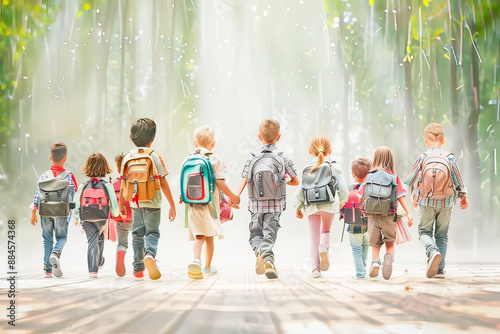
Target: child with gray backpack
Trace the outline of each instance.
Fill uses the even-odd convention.
[[[312,161],[305,167],[302,173],[302,181],[296,193],[296,217],[302,219],[304,215],[301,210],[307,215],[310,227],[311,244],[312,278],[317,278],[321,277],[321,271],[327,271],[329,268],[329,258],[328,254],[330,241],[330,230],[334,218],[334,214],[339,212],[339,208],[343,206],[348,197],[348,190],[342,173],[336,162],[327,158],[332,152],[330,139],[324,135],[317,135],[311,139],[308,151],[312,157]]]
[[[259,153],[251,153],[246,162],[241,175],[242,179],[237,192],[239,197],[248,182],[249,202],[249,209],[251,213],[250,232],[250,244],[256,256],[255,270],[258,275],[265,274],[268,279],[278,278],[278,273],[275,266],[273,249],[280,226],[279,222],[281,213],[286,209],[286,185],[298,185],[299,181],[293,162],[277,149],[275,145],[280,138],[280,124],[276,119],[267,118],[262,121],[259,127],[259,139],[263,145]],[[287,182],[286,177],[291,178]]]

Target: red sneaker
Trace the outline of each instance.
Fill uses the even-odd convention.
[[[122,250],[121,250],[117,252],[116,265],[115,271],[118,276],[122,277],[125,275],[126,271],[126,270],[124,262],[125,252]]]
[[[139,271],[133,274],[133,275],[136,280],[143,280],[144,276],[144,272],[143,271]]]

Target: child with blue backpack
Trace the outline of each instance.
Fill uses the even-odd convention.
[[[409,211],[408,206],[405,201],[406,190],[404,189],[399,177],[395,175],[394,158],[393,154],[390,148],[386,146],[380,146],[375,151],[372,167],[363,184],[360,191],[362,198],[362,209],[368,217],[368,223],[369,243],[372,248],[372,258],[369,274],[370,277],[377,277],[381,266],[384,279],[388,280],[392,274],[392,265],[394,257],[394,244],[396,237],[397,205],[400,204],[407,214],[408,222],[408,226],[413,225],[413,219]],[[385,244],[386,250],[383,263],[379,260],[381,246]]]
[[[185,160],[181,173],[181,202],[186,202],[186,217],[189,236],[189,240],[194,242],[193,247],[194,259],[192,263],[188,265],[188,277],[194,279],[203,279],[203,275],[217,275],[217,270],[212,264],[214,252],[214,237],[221,239],[225,238],[223,232],[220,220],[220,191],[224,192],[231,200],[235,208],[241,199],[230,190],[225,181],[226,177],[224,170],[224,165],[220,158],[212,152],[215,145],[215,133],[211,127],[205,125],[197,128],[194,132],[194,142],[195,150],[193,154]],[[202,248],[205,243],[205,266],[202,266],[201,257]]]
[[[329,159],[332,149],[330,139],[324,135],[317,135],[311,139],[308,151],[312,158],[311,162],[305,167],[302,173],[302,180],[296,192],[296,217],[302,219],[304,215],[301,210],[303,209],[308,218],[310,228],[312,273],[310,277],[315,278],[321,277],[321,272],[328,270],[330,265],[329,260],[330,231],[335,213],[339,213],[339,208],[347,201],[348,191],[343,174],[336,162]]]
[[[103,179],[112,172],[111,168],[106,159],[100,152],[91,154],[82,168],[83,172],[89,179],[85,184],[80,185],[79,189],[75,197],[77,200],[74,212],[77,223],[80,219],[81,225],[85,232],[87,237],[88,247],[87,258],[89,274],[90,278],[97,278],[98,271],[104,264],[103,250],[104,246],[104,229],[111,211],[113,217],[119,216],[119,210],[118,203],[114,194],[114,187]]]
[[[41,218],[41,222],[44,250],[44,269],[46,278],[51,278],[53,273],[55,277],[62,277],[62,271],[60,265],[60,257],[67,240],[68,225],[72,217],[71,212],[73,199],[74,195],[78,188],[74,175],[63,167],[67,158],[67,148],[64,143],[58,142],[51,146],[51,153],[49,157],[52,163],[50,169],[41,175],[30,207],[32,210],[31,225],[35,226],[37,222],[37,210]],[[54,245],[54,234],[56,241]]]

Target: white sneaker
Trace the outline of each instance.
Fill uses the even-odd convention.
[[[97,272],[90,272],[89,275],[90,278],[98,278]]]
[[[201,260],[197,259],[195,259],[188,267],[188,277],[194,279],[203,279],[203,275],[202,271]]]
[[[217,274],[217,270],[214,266],[210,266],[210,268],[204,267],[202,271],[204,273],[202,274],[209,275],[213,275]]]
[[[59,261],[59,257],[56,253],[52,253],[49,259],[49,261],[52,266],[52,272],[55,277],[61,277],[62,275],[62,271],[60,267]]]
[[[379,259],[375,259],[377,260],[372,260],[370,269],[369,274],[370,277],[373,278],[378,276],[381,263]]]
[[[315,268],[316,269],[313,269],[311,274],[311,278],[319,278],[321,277],[321,273],[319,269]]]
[[[431,256],[427,262],[426,275],[427,278],[431,278],[435,276],[437,274],[439,267],[439,265],[442,259],[442,255],[437,251],[435,251]]]
[[[329,261],[328,250],[324,248],[323,248],[319,250],[320,262],[320,268],[318,268],[322,271],[327,271],[329,268]]]

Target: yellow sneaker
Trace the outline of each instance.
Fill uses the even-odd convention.
[[[145,267],[148,271],[150,279],[155,280],[159,279],[161,276],[161,274],[156,264],[156,262],[150,254],[146,255],[143,262]]]
[[[201,262],[199,259],[195,259],[188,267],[188,277],[192,279],[203,279],[203,276]]]

